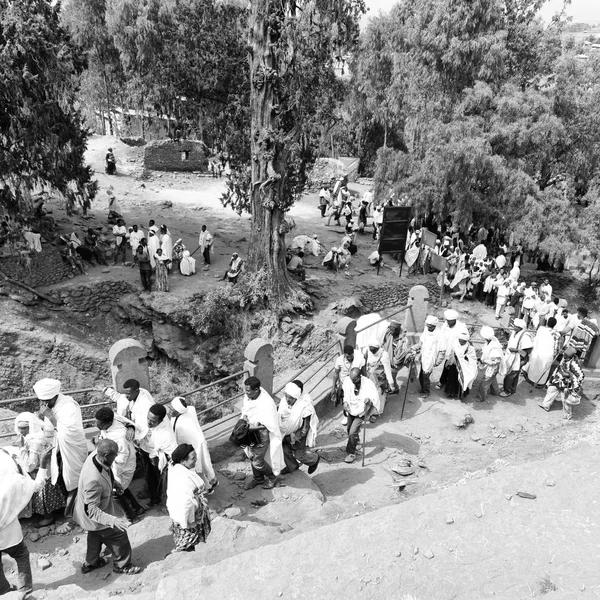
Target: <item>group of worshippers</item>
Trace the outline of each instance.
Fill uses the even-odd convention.
[[[409,343],[406,333],[398,321],[382,319],[379,314],[374,313],[358,318],[357,329],[356,345],[345,345],[342,354],[335,359],[331,396],[336,405],[342,404],[343,408],[342,424],[346,426],[348,436],[345,463],[353,463],[356,459],[360,441],[360,431],[366,422],[375,423],[384,412],[388,396],[397,394],[406,381],[407,374],[415,354]]]
[[[170,403],[170,419],[164,405],[156,403],[149,392],[133,379],[125,381],[123,395],[107,387],[104,394],[116,403],[115,410],[105,406],[96,411],[95,420],[99,433],[91,454],[84,431],[80,405],[71,397],[61,393],[61,382],[46,377],[33,386],[40,403],[38,411],[21,413],[15,419],[16,443],[0,450],[0,551],[10,556],[17,562],[17,586],[11,587],[0,569],[0,595],[14,588],[24,598],[32,592],[31,566],[19,519],[39,515],[38,527],[51,525],[60,509],[87,532],[87,551],[81,570],[85,574],[109,564],[101,552],[105,545],[112,555],[114,573],[135,574],[141,570],[132,560],[132,549],[126,531],[149,507],[161,505],[166,495],[166,507],[171,517],[175,551],[192,551],[198,543],[205,541],[211,529],[206,497],[218,483],[205,439],[195,409],[179,396]],[[147,506],[141,505],[129,488],[135,472],[137,452],[142,457],[149,501]],[[61,526],[67,532],[69,524]]]
[[[265,489],[273,489],[278,483],[282,475],[288,474],[298,470],[301,465],[307,466],[309,474],[315,473],[321,458],[314,450],[319,420],[309,394],[304,392],[304,384],[298,380],[287,383],[278,402],[262,386],[258,377],[250,376],[244,382],[245,392],[239,421],[235,424],[230,440],[243,448],[246,455],[251,462],[252,474],[244,483],[244,488],[248,490],[260,485]]]
[[[489,393],[505,398],[516,395],[520,375],[524,374],[528,381],[536,386],[548,385],[548,391],[540,406],[546,410],[550,409],[554,401],[562,401],[564,419],[570,419],[572,415],[572,406],[580,402],[580,390],[584,377],[580,360],[582,349],[578,330],[574,329],[571,334],[563,338],[552,327],[552,321],[535,331],[527,328],[527,323],[521,318],[515,319],[505,349],[498,339],[493,328],[489,326],[482,326],[478,332],[484,343],[478,355],[471,341],[471,336],[465,323],[459,320],[456,310],[447,309],[442,324],[434,315],[427,316],[415,358],[418,371],[422,397],[428,397],[430,393],[431,377],[435,368],[441,366],[441,374],[435,389],[443,390],[447,397],[464,400],[473,389],[476,401],[485,402]],[[498,376],[502,383],[500,388]]]

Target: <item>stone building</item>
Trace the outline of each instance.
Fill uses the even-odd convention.
[[[144,166],[148,169],[162,171],[206,171],[208,167],[208,159],[203,142],[192,140],[156,140],[148,143],[145,148],[144,157]]]

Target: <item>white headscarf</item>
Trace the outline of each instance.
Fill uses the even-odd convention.
[[[61,382],[57,380],[49,378],[45,378],[36,382],[33,387],[35,393],[39,400],[43,401],[52,399],[60,393],[61,389]]]

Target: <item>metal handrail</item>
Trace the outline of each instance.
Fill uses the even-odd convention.
[[[293,377],[272,393],[276,395],[281,392],[290,381],[294,381],[296,379],[303,373],[312,366],[326,354],[332,350],[336,346],[340,344],[340,340],[336,340],[332,345],[318,355],[304,367],[299,371],[292,376]]]
[[[236,378],[244,374],[249,372],[245,369],[238,372],[215,381],[204,385],[198,388],[185,393],[180,394],[183,398],[206,390],[207,389],[216,385],[219,385],[231,379]]]
[[[410,308],[414,304],[410,303],[404,306],[384,317],[375,322],[355,331],[355,333],[360,333],[388,319],[393,316]]]
[[[21,402],[33,400],[38,400],[37,396],[23,396],[25,397],[11,398],[13,399],[0,400],[0,405],[9,404],[15,402]],[[80,394],[92,392],[102,392],[102,389],[98,388],[85,388],[85,389],[66,391],[61,391],[62,395],[67,395]]]
[[[324,379],[328,377],[335,369],[335,367],[331,367],[327,372],[309,391],[308,393],[310,393],[314,391],[321,383]]]
[[[246,392],[241,392],[236,395],[222,402],[216,404],[197,413],[198,417],[199,416],[209,412],[214,409],[224,405],[244,395],[245,393]]]

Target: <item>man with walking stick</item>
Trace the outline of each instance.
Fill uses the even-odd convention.
[[[355,462],[357,448],[360,438],[360,428],[369,417],[371,412],[378,413],[380,408],[380,401],[379,394],[375,385],[369,378],[362,376],[360,368],[352,368],[348,376],[344,381],[342,386],[344,394],[343,406],[348,416],[347,430],[348,437],[345,462],[349,464]],[[363,461],[364,457],[364,432],[363,434]]]

